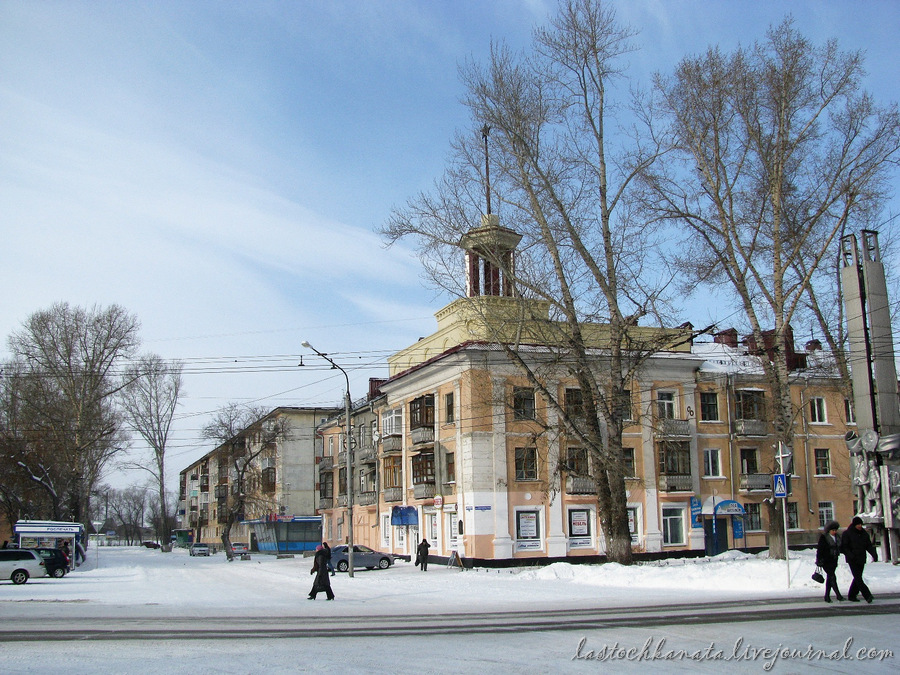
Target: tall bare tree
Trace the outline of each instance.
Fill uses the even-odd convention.
[[[835,40],[817,47],[804,38],[789,19],[769,30],[765,40],[727,54],[714,47],[699,56],[683,59],[671,77],[656,77],[659,108],[667,121],[670,147],[665,161],[644,172],[646,192],[645,211],[653,219],[682,226],[685,235],[679,270],[691,280],[729,286],[742,309],[757,344],[767,344],[766,330],[775,356],[762,362],[774,396],[773,416],[776,439],[790,449],[794,416],[785,346],[790,324],[810,298],[811,284],[841,233],[863,223],[881,208],[888,193],[887,181],[900,150],[900,118],[895,104],[882,108],[860,88],[863,71],[861,53],[840,51]],[[770,556],[784,558],[782,519],[770,509]]]
[[[390,242],[406,237],[416,239],[432,281],[461,296],[459,249],[461,238],[476,224],[483,198],[496,200],[505,225],[523,236],[514,267],[503,254],[488,261],[514,282],[523,302],[505,318],[507,324],[542,326],[539,338],[556,360],[538,369],[514,339],[498,334],[497,341],[556,412],[567,434],[577,439],[590,457],[588,472],[597,484],[598,511],[610,561],[632,562],[631,539],[628,525],[622,435],[630,410],[631,381],[651,355],[684,339],[679,332],[655,331],[637,325],[639,318],[662,323],[670,311],[663,296],[667,281],[654,257],[657,248],[652,229],[634,219],[628,198],[638,172],[653,162],[659,150],[652,136],[640,137],[617,122],[618,107],[610,103],[623,89],[623,57],[632,51],[633,30],[618,21],[613,7],[595,0],[566,0],[547,27],[535,30],[532,50],[520,56],[501,44],[493,44],[488,64],[468,64],[460,70],[466,93],[464,101],[483,135],[465,134],[456,138],[454,159],[433,193],[420,195],[395,212],[383,232]],[[545,368],[561,370],[578,382],[582,399],[575,417],[539,371]],[[531,312],[534,307],[549,307],[551,322]],[[610,128],[620,133],[611,143]],[[597,324],[606,324],[599,340]]]
[[[121,393],[121,401],[127,425],[142,437],[153,452],[149,462],[129,463],[125,465],[149,472],[155,485],[160,518],[157,534],[163,544],[168,544],[172,526],[166,488],[166,453],[171,427],[182,390],[182,363],[177,361],[169,362],[154,354],[146,354],[127,369],[124,375],[125,385]]]
[[[138,347],[138,324],[136,317],[117,305],[87,309],[59,303],[46,310],[35,312],[8,338],[18,379],[16,406],[20,421],[18,467],[28,479],[46,491],[54,504],[54,517],[86,522],[89,495],[111,459],[124,445],[121,416],[115,405],[115,396],[121,385],[115,369]]]
[[[231,527],[243,518],[249,506],[268,504],[269,500],[259,493],[261,470],[257,458],[279,441],[285,439],[290,432],[289,421],[283,417],[266,417],[267,409],[257,406],[247,406],[232,402],[220,409],[203,429],[203,436],[218,443],[218,461],[228,463],[232,491],[223,505],[220,501],[218,519],[223,525],[221,539],[228,561],[234,560],[230,537]]]

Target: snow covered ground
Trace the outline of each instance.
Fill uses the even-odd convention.
[[[426,616],[437,625],[451,614],[557,609],[573,610],[728,601],[794,600],[819,609],[822,587],[809,579],[814,567],[813,552],[791,552],[791,582],[788,588],[787,563],[732,551],[714,558],[669,561],[632,566],[555,564],[540,568],[459,571],[432,564],[426,573],[403,561],[388,570],[357,571],[353,580],[340,573],[332,579],[336,602],[308,601],[310,558],[279,559],[254,553],[249,560],[227,563],[222,553],[208,558],[191,557],[182,549],[169,554],[140,548],[92,548],[88,563],[61,580],[33,579],[22,587],[0,581],[0,608],[5,626],[39,617],[72,618],[196,618],[201,625],[204,617],[262,617],[298,623],[329,617]],[[765,672],[766,663],[774,663],[769,672],[897,672],[900,667],[900,641],[895,613],[879,616],[848,613],[849,603],[832,603],[827,616],[798,620],[704,623],[681,620],[676,625],[589,630],[580,629],[486,634],[413,635],[358,639],[342,633],[326,639],[270,639],[238,631],[228,640],[97,641],[81,642],[0,642],[0,673],[26,673],[64,670],[68,673],[209,672],[234,673],[277,672],[389,673],[594,672],[637,672],[651,666],[660,672],[718,672],[726,665],[732,672]],[[875,596],[900,592],[900,568],[883,562],[866,566],[866,578]],[[747,648],[807,650],[811,646],[833,656],[764,658]],[[845,593],[851,580],[848,568],[839,568],[839,585]],[[874,659],[861,659],[859,648],[881,650]],[[628,659],[627,649],[643,650],[644,660]],[[648,663],[648,641],[657,657]],[[604,646],[609,659],[597,660]],[[662,661],[658,654],[676,654]]]

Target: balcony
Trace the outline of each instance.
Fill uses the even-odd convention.
[[[333,459],[330,455],[325,457],[321,457],[318,466],[320,472],[325,471],[329,471],[333,469]]]
[[[318,507],[320,509],[329,509],[333,508],[333,497],[320,497]]]
[[[402,437],[399,435],[390,435],[382,438],[381,443],[383,453],[400,452],[402,449]]]
[[[369,446],[357,451],[356,458],[357,462],[365,464],[373,464],[377,462],[375,447]]]
[[[690,436],[690,422],[686,419],[658,418],[656,421],[656,432],[657,436],[670,437],[686,437]]]
[[[772,474],[767,474],[754,473],[750,474],[740,474],[740,490],[747,491],[763,491],[772,492]]]
[[[443,485],[443,494],[448,495],[454,494],[455,492],[456,482],[444,482]]]
[[[403,492],[402,488],[398,487],[390,487],[382,490],[385,502],[398,502],[402,501],[403,496]]]
[[[336,506],[339,507],[346,507],[347,505],[347,496],[348,495],[344,494],[343,495],[339,495],[337,498]]]
[[[597,490],[596,481],[588,477],[576,476],[566,476],[566,492],[571,495],[582,494],[597,495]]]
[[[366,506],[375,504],[377,500],[376,497],[376,493],[373,491],[367,491],[365,492],[361,492],[356,495],[356,503],[362,506]]]
[[[338,453],[337,464],[340,467],[346,466],[347,458],[347,454],[346,450],[343,450]]]
[[[434,442],[434,426],[424,426],[412,429],[411,430],[411,440],[414,445],[416,445]]]
[[[661,474],[658,480],[658,486],[661,491],[668,492],[692,492],[692,476],[688,474]]]
[[[433,498],[436,493],[435,484],[433,483],[423,483],[414,485],[414,499],[422,499]]]
[[[735,434],[739,436],[768,436],[768,424],[766,420],[743,419],[735,419],[734,424]]]

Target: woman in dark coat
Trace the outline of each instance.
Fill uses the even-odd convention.
[[[417,563],[420,564],[422,571],[427,571],[428,557],[428,553],[431,545],[428,542],[424,537],[422,541],[417,548]]]
[[[816,565],[822,568],[826,574],[824,602],[831,602],[830,593],[833,588],[836,598],[840,601],[844,600],[837,585],[836,578],[836,569],[839,561],[840,545],[838,534],[839,525],[835,520],[827,524],[819,538],[816,555]]]
[[[314,558],[314,562],[310,573],[316,575],[308,599],[315,600],[318,592],[325,592],[327,600],[334,600],[334,595],[330,583],[328,566],[331,558],[331,550],[326,541],[321,546],[317,548]]]

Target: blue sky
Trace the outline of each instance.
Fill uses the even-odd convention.
[[[484,60],[492,39],[525,46],[533,26],[544,22],[556,3],[539,0],[216,2],[2,1],[0,8],[0,282],[6,290],[0,312],[0,336],[6,338],[31,312],[62,300],[79,305],[119,303],[140,317],[145,349],[187,361],[186,395],[170,461],[175,470],[209,450],[197,437],[208,413],[231,399],[269,406],[328,404],[339,401],[345,384],[340,373],[297,365],[303,339],[350,367],[353,398],[364,395],[368,377],[386,373],[385,357],[435,329],[433,315],[448,299],[423,286],[415,254],[401,246],[385,249],[374,231],[396,206],[429,187],[442,171],[453,134],[472,126],[461,104],[457,67],[467,59]],[[615,3],[620,17],[641,31],[628,74],[645,86],[654,70],[669,71],[681,57],[717,43],[726,49],[763,37],[766,28],[792,12],[800,29],[814,41],[836,36],[844,49],[865,49],[869,74],[865,84],[881,102],[900,100],[896,71],[900,61],[900,3],[890,0],[793,2],[685,0],[623,0]],[[699,325],[711,322],[707,310],[686,306],[683,317]]]

